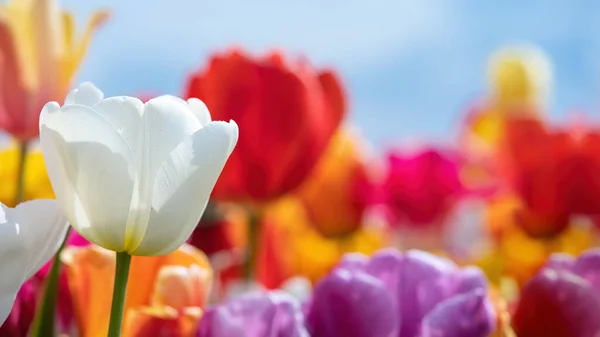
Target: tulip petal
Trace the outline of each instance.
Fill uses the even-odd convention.
[[[575,263],[573,269],[574,273],[582,277],[587,280],[598,293],[600,293],[600,249],[591,249],[581,254]]]
[[[58,204],[55,200],[43,199],[39,199],[20,203],[15,210],[20,228],[29,239],[28,246],[29,252],[35,254],[28,264],[28,270],[25,278],[30,278],[44,266],[56,252],[64,240],[68,226],[67,220],[61,212]],[[37,236],[32,233],[37,231]]]
[[[146,234],[140,246],[134,251],[134,255],[162,255],[173,251],[188,239],[203,213],[214,185],[225,164],[230,152],[237,142],[237,123],[212,122],[195,133],[177,147],[160,167],[155,180],[151,215]],[[178,229],[176,232],[170,224],[176,224]],[[164,242],[171,242],[165,247]]]
[[[51,259],[63,241],[67,228],[67,221],[62,215],[58,206],[54,200],[36,200],[22,203],[16,209],[11,209],[0,203],[0,256],[2,260],[0,284],[0,324],[6,320],[21,285]]]
[[[174,100],[174,96],[164,95],[152,99],[146,103],[144,108],[143,117],[148,144],[144,148],[148,151],[152,148],[152,152],[147,153],[149,163],[148,171],[154,176],[163,162],[166,160],[174,149],[196,131],[201,128],[199,120],[191,113],[190,109],[184,101],[180,99]]]
[[[472,337],[489,336],[495,329],[496,318],[492,303],[487,297],[484,289],[478,289],[468,293],[462,294],[451,298],[439,304],[423,318],[420,337]]]
[[[210,113],[205,103],[200,100],[196,98],[191,98],[186,101],[188,105],[194,114],[200,122],[202,126],[209,124],[212,120]]]
[[[540,336],[551,337],[596,336],[600,333],[600,320],[598,320],[598,312],[600,312],[600,295],[584,279],[569,272],[545,269],[529,281],[522,290],[518,305],[513,314],[512,324],[517,337],[535,337]]]
[[[146,103],[142,116],[142,134],[137,141],[138,145],[133,152],[136,156],[136,168],[137,178],[133,196],[131,217],[126,226],[126,233],[125,250],[131,253],[137,249],[144,238],[152,212],[151,206],[154,181],[162,163],[167,160],[174,149],[196,131],[201,128],[200,123],[183,100],[169,95],[164,95],[152,99]]]
[[[71,224],[81,235],[89,241],[111,250],[120,251],[124,250],[125,236],[124,225],[128,222],[129,208],[132,198],[134,182],[134,161],[131,149],[126,142],[108,120],[90,108],[82,105],[66,105],[61,110],[55,102],[45,105],[40,118],[40,137],[49,177],[61,208]]]
[[[210,308],[205,312],[199,325],[197,337],[258,337],[275,336],[298,337],[308,337],[309,335],[304,325],[304,320],[297,302],[287,294],[275,291],[268,293],[247,293],[232,300]]]
[[[351,337],[369,336],[374,337],[386,337],[398,335],[398,329],[400,316],[396,314],[394,300],[379,280],[364,272],[351,272],[347,270],[338,269],[318,283],[315,288],[314,295],[307,316],[307,323],[311,336],[316,337],[342,336]]]
[[[100,102],[104,97],[104,93],[91,82],[83,82],[76,88],[70,91],[65,99],[64,104],[78,104],[88,106],[90,107]]]
[[[123,96],[117,96],[104,99],[93,106],[94,111],[101,115],[109,121],[127,143],[135,157],[136,163],[136,167],[140,167],[143,163],[143,158],[141,157],[144,153],[144,129],[138,126],[142,125],[142,116],[144,105],[141,100],[133,97]]]

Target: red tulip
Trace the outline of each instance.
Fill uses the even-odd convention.
[[[278,197],[297,188],[310,173],[324,151],[346,112],[346,103],[343,90],[335,74],[330,71],[316,72],[306,62],[288,63],[281,53],[275,52],[261,58],[252,58],[238,49],[213,56],[207,68],[192,74],[188,82],[186,97],[198,97],[205,102],[215,120],[235,120],[239,126],[240,132],[238,146],[231,156],[221,175],[212,195],[218,199],[264,201]]]
[[[524,118],[512,118],[508,120],[499,158],[507,180],[528,208],[524,217],[532,221],[520,221],[531,235],[543,236],[555,234],[567,226],[570,215],[576,214],[593,216],[600,215],[600,132],[593,130],[550,129],[542,122],[536,119]]]
[[[389,208],[394,216],[396,222],[418,226],[441,224],[464,189],[460,180],[459,173],[458,158],[455,154],[445,151],[430,148],[419,152],[405,155],[398,153],[390,153],[389,158],[388,174],[384,184],[384,191]]]
[[[589,250],[576,259],[564,254],[558,254],[551,256],[545,267],[523,287],[519,301],[512,318],[512,324],[517,337],[577,337],[598,336],[600,332],[600,291],[598,274],[600,263],[600,252],[596,250]]]

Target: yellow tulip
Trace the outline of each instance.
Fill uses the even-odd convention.
[[[23,201],[38,199],[54,199],[53,190],[47,175],[43,157],[40,151],[28,152],[26,159],[26,164],[24,172],[23,189]],[[16,146],[11,146],[0,151],[0,187],[0,202],[10,207],[16,206],[16,196],[18,181],[18,175],[21,155],[19,150]]]
[[[528,105],[539,106],[544,104],[552,79],[552,73],[551,64],[547,56],[539,48],[532,46],[510,46],[501,49],[494,53],[490,59],[489,64],[489,74],[492,87],[492,99],[495,105],[504,108],[522,105]]]
[[[72,14],[61,10],[56,0],[11,0],[0,6],[0,52],[2,56],[0,76],[0,83],[3,87],[0,93],[0,127],[22,141],[32,140],[38,133],[38,119],[42,106],[49,101],[62,101],[66,96],[73,78],[86,53],[93,34],[108,18],[108,11],[98,11],[94,13],[82,36],[77,36],[75,30],[75,21]]]

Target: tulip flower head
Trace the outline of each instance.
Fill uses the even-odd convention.
[[[495,103],[501,106],[506,107],[517,104],[531,104],[537,106],[544,104],[547,99],[552,82],[552,65],[545,53],[537,47],[532,45],[518,45],[505,47],[497,51],[490,57],[489,64],[489,79],[492,87]]]
[[[523,201],[526,209],[518,215],[525,230],[533,236],[553,236],[566,228],[572,215],[595,216],[600,215],[600,183],[597,178],[600,174],[600,132],[594,128],[581,129],[561,128],[554,128],[536,118],[511,118],[506,124],[507,128],[502,142],[497,160],[501,168],[502,177]]]
[[[304,325],[304,320],[299,304],[291,296],[281,292],[274,291],[269,293],[252,293],[246,294],[222,304],[208,309],[200,322],[197,337],[272,337],[276,336],[295,337],[308,337],[309,335]]]
[[[361,226],[366,209],[377,202],[377,192],[372,166],[367,164],[368,157],[360,138],[348,130],[341,130],[333,138],[327,150],[310,176],[299,188],[297,195],[304,205],[312,224],[323,235],[332,237],[343,236],[351,233]]]
[[[384,183],[384,192],[387,203],[397,223],[405,225],[419,227],[440,227],[444,222],[446,217],[461,195],[464,189],[459,173],[459,159],[457,153],[431,148],[427,148],[415,153],[409,153],[393,152],[388,155],[388,173]]]
[[[270,53],[264,57],[251,57],[240,50],[232,50],[214,56],[207,68],[190,75],[185,96],[200,98],[209,105],[215,118],[225,120],[233,119],[238,122],[242,131],[240,145],[229,161],[213,193],[215,198],[225,200],[260,202],[269,201],[295,190],[311,173],[346,113],[346,102],[343,89],[336,75],[330,71],[317,71],[305,62],[291,62],[278,52]]]
[[[84,57],[93,34],[108,18],[108,13],[104,11],[96,12],[88,24],[82,37],[78,38],[75,33],[75,24],[73,15],[61,10],[56,0],[10,0],[5,4],[0,5],[0,44],[1,66],[0,82],[2,86],[0,93],[0,128],[4,129],[21,141],[27,141],[37,137],[39,111],[46,102],[61,99],[66,95],[71,81]]]
[[[579,258],[575,259],[565,254],[555,254],[549,260],[546,266],[523,288],[520,300],[513,316],[513,326],[516,333],[519,337],[535,337],[540,336],[555,337],[596,336],[600,335],[600,321],[597,316],[600,311],[600,250],[594,249],[582,254]]]
[[[0,295],[0,325],[6,320],[21,286],[49,261],[59,248],[64,238],[67,228],[67,221],[62,215],[58,206],[54,200],[37,200],[22,203],[15,208],[9,208],[0,203],[0,246],[0,255],[2,259],[0,266]]]
[[[62,108],[56,101],[46,104],[40,115],[40,141],[48,172],[58,203],[73,227],[87,240],[110,250],[137,255],[163,255],[173,251],[187,240],[200,219],[216,181],[227,159],[237,143],[238,129],[235,122],[213,122],[206,106],[198,99],[182,100],[173,96],[161,96],[144,103],[136,98],[124,96],[105,98],[102,92],[91,83],[84,83],[69,93]]]
[[[344,336],[403,337],[429,336],[472,337],[489,336],[496,328],[496,314],[491,301],[487,296],[487,282],[482,272],[474,267],[460,268],[450,261],[422,251],[411,250],[403,254],[391,249],[378,251],[371,259],[359,254],[348,254],[332,272],[315,286],[313,297],[307,307],[307,325],[312,337]]]
[[[202,252],[186,244],[171,253],[163,256],[136,256],[132,258],[124,312],[125,316],[122,337],[147,336],[148,331],[160,331],[171,332],[170,336],[192,336],[190,331],[194,331],[206,304],[212,278],[212,271],[207,258]],[[94,245],[78,247],[67,247],[61,257],[65,265],[69,287],[72,293],[73,307],[79,335],[83,337],[98,337],[107,335],[111,301],[106,295],[112,291],[115,274],[115,253]]]

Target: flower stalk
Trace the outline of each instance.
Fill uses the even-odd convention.
[[[59,283],[60,270],[61,266],[60,255],[67,243],[70,233],[70,226],[67,231],[62,244],[58,250],[52,262],[50,271],[44,283],[43,294],[33,322],[31,337],[40,337],[47,336],[48,331],[55,331],[56,305]]]
[[[114,283],[110,320],[108,333],[108,337],[121,337],[122,324],[127,286],[130,266],[132,256],[126,252],[116,252],[116,269]]]

